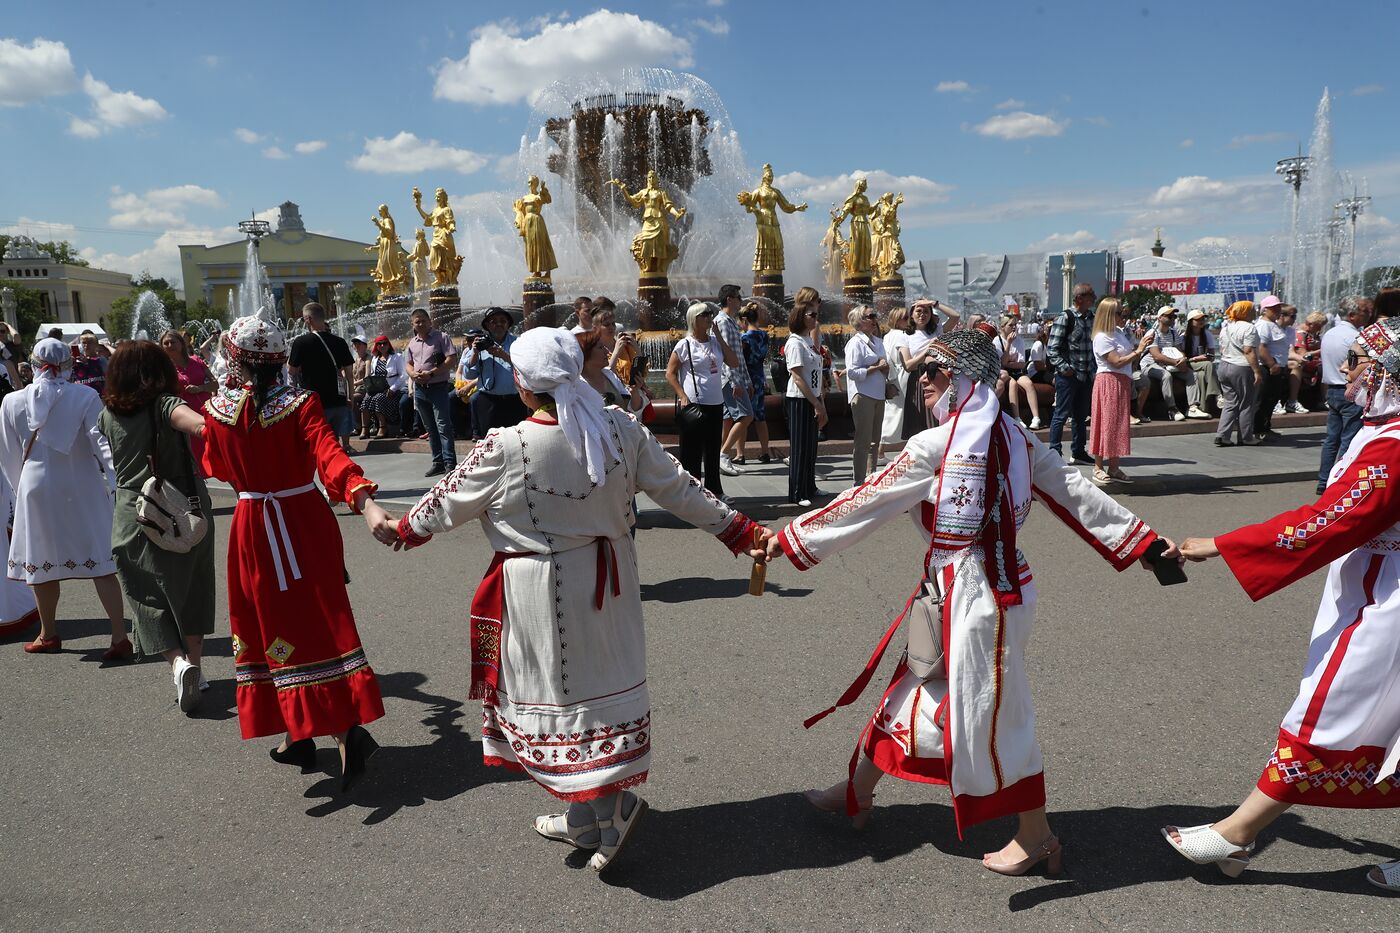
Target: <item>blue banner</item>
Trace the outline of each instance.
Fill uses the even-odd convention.
[[[1245,299],[1252,299],[1255,292],[1272,292],[1274,285],[1274,274],[1270,272],[1232,275],[1202,275],[1197,278],[1196,294],[1242,295]]]

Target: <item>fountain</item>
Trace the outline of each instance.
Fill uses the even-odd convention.
[[[277,320],[279,316],[268,277],[260,259],[259,240],[271,232],[270,223],[252,218],[239,223],[239,229],[247,235],[244,275],[238,288],[236,301],[237,317],[260,317],[266,320]]]
[[[138,295],[132,310],[131,339],[136,340],[158,339],[161,334],[172,327],[166,315],[163,303],[155,293],[148,289]]]

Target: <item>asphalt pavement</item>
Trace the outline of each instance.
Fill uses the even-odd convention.
[[[639,536],[656,743],[651,779],[641,790],[654,809],[615,873],[598,879],[569,848],[536,837],[530,821],[558,804],[530,782],[480,764],[478,704],[468,700],[467,602],[491,555],[475,524],[406,554],[374,544],[357,516],[340,518],[358,625],[385,695],[386,717],[370,727],[384,747],[361,786],[339,795],[337,757],[323,741],[316,773],[304,776],[267,758],[273,739],[239,740],[225,610],[206,667],[213,686],[196,717],[180,715],[164,663],[102,665],[106,626],[91,586],[66,583],[60,608],[63,654],[27,657],[16,640],[0,645],[0,780],[9,792],[0,816],[0,928],[8,930],[888,930],[1040,929],[1190,930],[1393,929],[1398,904],[1364,883],[1363,867],[1400,856],[1400,828],[1393,812],[1296,809],[1264,836],[1254,865],[1238,882],[1184,862],[1158,835],[1159,825],[1204,823],[1227,813],[1256,780],[1301,673],[1322,575],[1252,605],[1220,563],[1188,567],[1189,585],[1164,589],[1140,569],[1117,574],[1045,510],[1036,509],[1021,538],[1039,586],[1038,622],[1028,661],[1045,755],[1051,821],[1066,847],[1066,877],[1002,878],[978,862],[1012,832],[1009,818],[975,827],[958,839],[945,788],[886,780],[865,833],[808,808],[798,791],[842,779],[861,723],[876,701],[883,670],[865,697],[807,732],[801,721],[839,696],[911,589],[922,550],[911,524],[898,521],[808,573],[774,564],[764,597],[747,597],[747,567],[707,536],[645,511]],[[1214,534],[1310,500],[1311,481],[1132,497],[1129,505],[1167,535]],[[230,509],[217,518],[222,555]]]

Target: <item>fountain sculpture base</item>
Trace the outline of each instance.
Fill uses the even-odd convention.
[[[896,274],[890,278],[874,281],[874,301],[876,311],[883,316],[888,314],[893,308],[905,306],[906,302],[906,294],[905,283],[902,276]]]
[[[780,307],[784,304],[785,288],[782,273],[766,274],[754,273],[752,293],[754,297],[764,299],[771,302]]]
[[[429,313],[434,324],[438,326],[459,316],[461,311],[459,295],[457,285],[433,287],[429,296]]]
[[[638,313],[640,329],[645,330],[665,329],[665,323],[661,318],[661,313],[673,304],[668,276],[640,276],[638,286]]]
[[[843,293],[846,309],[860,305],[871,305],[873,300],[872,277],[868,274],[854,275],[843,278]]]
[[[522,289],[522,306],[523,328],[527,330],[537,326],[554,327],[558,325],[555,312],[551,306],[555,304],[555,294],[550,280],[532,277],[525,280]]]

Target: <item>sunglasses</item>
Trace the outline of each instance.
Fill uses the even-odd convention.
[[[874,314],[868,314],[863,316],[863,320],[878,322],[878,315]]]
[[[926,378],[931,382],[935,380],[938,374],[946,368],[942,362],[937,360],[929,360],[922,365],[920,369],[920,375]]]

